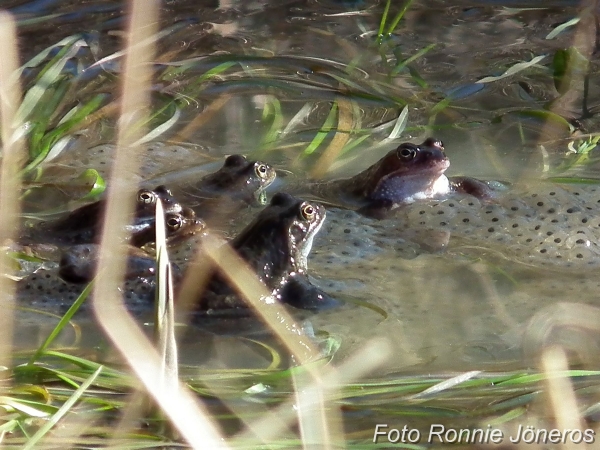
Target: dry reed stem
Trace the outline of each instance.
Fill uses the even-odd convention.
[[[311,392],[317,400],[316,408],[322,411],[326,409],[322,387],[321,376],[316,368],[308,364],[319,355],[318,351],[283,306],[276,302],[268,304],[263,300],[272,296],[245,263],[228,245],[224,245],[215,239],[208,236],[204,239],[205,243],[204,248],[206,253],[232,282],[252,307],[259,317],[271,328],[292,354],[296,362],[304,365],[314,381],[315,389]],[[336,421],[341,423],[341,415],[339,409],[333,407],[330,415],[317,417],[302,417],[306,412],[302,410],[298,411],[300,423],[313,422],[318,421],[313,428],[320,431],[314,440],[322,443],[326,448],[330,448],[328,444],[331,440],[330,431],[339,429],[331,424]],[[343,436],[338,435],[334,436],[336,441],[340,442]]]
[[[0,172],[0,246],[10,245],[18,234],[18,218],[20,214],[19,194],[21,189],[21,181],[18,174],[26,159],[25,150],[22,139],[15,139],[15,133],[20,124],[15,122],[18,108],[21,101],[21,90],[18,73],[18,52],[15,22],[10,14],[6,12],[0,12],[0,42],[2,42],[2,56],[0,60],[0,104],[2,151],[2,160]],[[0,353],[0,365],[9,367],[12,357],[12,350],[14,303],[15,282],[8,277],[14,270],[14,263],[3,250],[0,255],[0,291],[2,295],[2,313],[0,317],[1,342]]]
[[[204,251],[222,271],[225,276],[230,279],[235,286],[242,294],[260,318],[269,325],[290,351],[298,364],[306,364],[315,359],[320,354],[309,338],[305,336],[303,331],[281,304],[275,303],[267,305],[263,299],[269,297],[271,293],[266,288],[257,278],[255,274],[239,256],[228,246],[221,241],[211,236],[205,236],[204,241]]]
[[[542,357],[542,369],[547,377],[548,392],[550,403],[556,422],[556,428],[563,430],[584,430],[585,428],[582,423],[580,416],[576,398],[571,381],[564,373],[569,370],[567,358],[563,350],[558,347],[550,347],[543,352]],[[570,450],[575,450],[580,446],[567,439],[565,443],[561,444],[562,448]]]
[[[189,123],[171,139],[174,142],[187,142],[194,132],[213,118],[216,113],[224,107],[227,102],[231,99],[231,95],[224,95],[219,97],[212,102]]]
[[[125,256],[122,246],[113,246],[113,242],[122,242],[125,237],[122,225],[133,211],[133,195],[135,188],[130,182],[138,169],[139,149],[132,145],[145,134],[141,124],[148,111],[151,73],[151,67],[147,62],[152,60],[154,51],[153,40],[158,19],[158,0],[132,0],[130,4],[126,54],[124,71],[117,147],[112,169],[104,229],[102,233],[98,267],[98,274],[93,293],[93,307],[100,324],[148,390],[152,394],[184,438],[193,448],[228,448],[222,440],[217,428],[203,411],[193,395],[181,384],[180,389],[167,395],[160,389],[161,377],[160,370],[161,362],[156,350],[124,307],[118,288],[124,278]]]

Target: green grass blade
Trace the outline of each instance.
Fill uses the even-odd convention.
[[[37,67],[40,63],[46,59],[52,50],[59,47],[70,47],[76,42],[81,39],[81,35],[73,35],[65,38],[60,41],[59,42],[48,47],[36,55],[22,66],[19,70],[19,75],[25,68],[30,68]]]
[[[71,46],[68,51],[51,66],[44,73],[36,84],[28,90],[17,113],[17,120],[20,122],[25,122],[35,108],[36,108],[47,89],[49,89],[52,84],[56,82],[61,75],[64,67],[70,58],[74,57],[79,50],[79,46],[73,45]]]
[[[95,200],[105,191],[106,185],[104,180],[97,170],[93,169],[86,169],[80,176],[79,174],[78,180],[87,182],[91,187],[89,192],[79,199],[83,201]]]
[[[134,145],[141,145],[151,141],[157,138],[164,133],[174,126],[179,120],[181,116],[181,109],[176,106],[174,112],[170,118],[158,126],[155,127],[148,133],[135,143]]]
[[[314,107],[314,104],[311,102],[307,102],[294,116],[288,123],[279,136],[282,138],[286,136],[306,120]]]
[[[29,450],[35,448],[36,444],[43,438],[74,405],[94,381],[102,371],[102,366],[100,366],[73,394],[49,420],[29,439],[23,448],[23,450]]]
[[[268,96],[263,113],[263,121],[271,120],[271,124],[267,132],[264,136],[261,143],[261,149],[269,149],[277,140],[282,130],[284,121],[280,102],[275,96]]]
[[[78,297],[73,304],[63,316],[59,322],[46,339],[29,360],[28,365],[33,365],[46,350],[49,346],[69,322],[89,295],[92,289],[92,283],[89,283]]]
[[[411,6],[413,0],[408,0],[404,7],[402,9],[396,16],[389,27],[387,31],[387,35],[391,35],[394,31],[410,6]]]
[[[337,115],[337,108],[338,110],[337,102],[334,102],[324,123],[311,142],[304,151],[303,154],[305,156],[312,154],[322,143],[326,137],[333,129]]]
[[[387,0],[384,11],[381,18],[378,32],[377,43],[381,45],[383,38],[383,34],[388,15],[391,2],[391,0]]]
[[[406,66],[424,55],[436,46],[438,44],[434,43],[422,49],[410,57],[404,60],[397,64],[392,71],[390,75],[395,75],[402,71]]]

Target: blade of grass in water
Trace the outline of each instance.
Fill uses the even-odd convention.
[[[332,106],[326,119],[321,128],[317,133],[311,142],[306,148],[303,152],[303,156],[307,156],[311,154],[320,146],[327,136],[333,129],[334,123],[337,113],[338,105],[337,107],[337,102],[333,102]]]
[[[89,185],[91,186],[89,192],[82,197],[81,197],[80,201],[86,201],[95,200],[104,192],[106,187],[104,179],[100,175],[95,169],[86,169],[80,176],[79,174],[78,180],[84,181],[88,181]]]
[[[64,403],[58,411],[28,440],[26,444],[23,448],[23,450],[33,449],[38,443],[58,422],[74,405],[99,375],[102,370],[102,365],[75,391],[68,401]]]
[[[307,102],[292,118],[280,134],[280,138],[284,138],[286,136],[291,132],[298,126],[304,122],[305,122],[308,117],[314,108],[314,104],[311,102]]]
[[[262,151],[268,150],[277,140],[283,127],[284,122],[280,102],[275,96],[268,95],[264,104],[262,121],[266,123],[271,122],[268,130],[263,137],[260,147]]]
[[[89,283],[64,315],[50,334],[42,344],[31,357],[28,363],[30,365],[34,364],[47,349],[54,340],[69,323],[73,316],[79,309],[80,307],[87,298],[91,292],[93,284]]]
[[[142,145],[151,141],[155,139],[166,132],[176,124],[179,120],[181,116],[181,109],[175,105],[175,109],[173,115],[167,120],[154,128],[137,142],[136,141],[136,145]]]
[[[45,68],[36,84],[28,90],[21,104],[17,113],[17,117],[20,122],[25,122],[29,116],[39,103],[47,89],[58,80],[62,73],[64,67],[67,63],[79,50],[78,41],[72,43],[70,47],[65,47],[64,52],[61,56],[55,63]]]
[[[381,44],[383,40],[383,34],[385,27],[391,3],[391,0],[387,0],[386,3],[379,26],[377,41],[378,44]]]
[[[502,74],[498,76],[491,76],[485,77],[477,81],[476,83],[488,83],[497,81],[515,74],[528,68],[538,63],[544,59],[548,55],[540,55],[533,58],[529,61],[520,62],[515,64],[508,69]]]
[[[394,32],[398,25],[400,21],[404,16],[406,12],[409,8],[411,5],[413,0],[408,0],[402,9],[397,14],[388,28],[387,33],[387,35],[391,35]]]
[[[402,71],[406,66],[424,55],[436,46],[437,44],[434,43],[427,46],[408,58],[398,63],[390,73],[392,76],[396,75]]]
[[[338,158],[349,139],[353,124],[353,110],[351,101],[344,97],[340,97],[337,101],[338,107],[338,124],[336,132],[333,138],[316,163],[311,174],[312,178],[321,178],[330,168],[334,161]]]

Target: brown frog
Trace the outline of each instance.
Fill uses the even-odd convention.
[[[462,192],[484,199],[492,199],[495,195],[485,182],[470,178],[463,177],[449,178],[444,174],[451,164],[445,153],[443,143],[436,138],[429,138],[419,145],[408,143],[401,144],[373,165],[351,178],[310,184],[309,188],[317,197],[336,206],[357,210],[365,215],[378,216],[390,210],[421,200],[445,197],[453,192]]]

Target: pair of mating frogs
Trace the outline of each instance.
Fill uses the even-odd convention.
[[[286,193],[277,193],[255,219],[231,240],[231,246],[250,266],[270,292],[273,300],[302,309],[317,310],[333,306],[339,303],[310,282],[307,272],[307,260],[315,237],[325,221],[325,208],[319,202],[333,206],[333,210],[350,209],[381,223],[391,223],[396,231],[417,228],[436,230],[442,229],[469,237],[477,236],[502,242],[527,262],[540,258],[545,262],[571,263],[582,260],[588,264],[595,264],[598,245],[594,228],[600,229],[600,223],[593,223],[594,210],[600,203],[600,188],[596,202],[594,186],[588,191],[552,185],[547,189],[531,192],[526,189],[509,195],[506,186],[464,177],[447,178],[445,173],[450,164],[441,141],[430,138],[419,145],[405,143],[391,151],[375,164],[351,178],[288,187],[287,191],[316,198],[317,202],[305,201]],[[154,272],[154,258],[138,248],[152,241],[154,236],[154,207],[158,197],[163,201],[169,240],[173,242],[201,232],[215,216],[223,221],[223,213],[232,214],[243,204],[261,203],[267,188],[275,180],[275,170],[267,164],[232,154],[220,170],[182,188],[181,198],[185,198],[188,204],[184,207],[165,186],[139,190],[133,223],[126,225],[132,235],[127,278],[149,278]],[[65,247],[59,266],[60,277],[71,283],[90,281],[94,271],[97,237],[105,203],[101,201],[81,208],[57,222],[45,223],[31,231],[32,238],[41,235]],[[236,291],[220,273],[214,272],[197,302],[196,317],[234,311],[244,313],[247,307]],[[35,283],[25,280],[25,289],[33,289]]]

